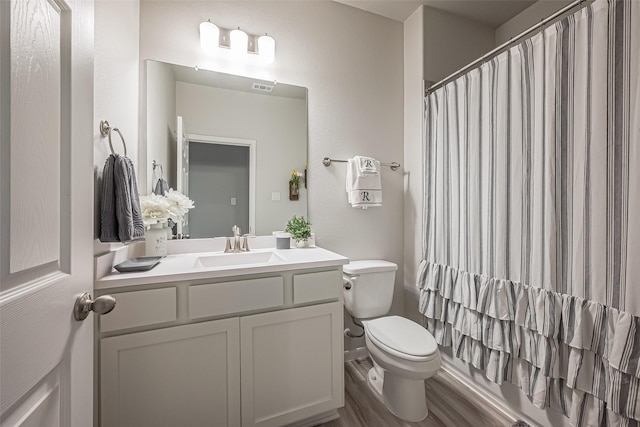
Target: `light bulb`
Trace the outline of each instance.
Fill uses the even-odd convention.
[[[230,32],[230,45],[231,51],[235,54],[246,54],[248,47],[248,35],[243,31],[239,29],[235,29]]]
[[[267,35],[264,35],[258,38],[258,50],[259,56],[264,63],[270,63],[274,61],[275,55],[275,40],[271,37]]]
[[[214,24],[209,21],[205,21],[200,24],[200,38],[201,48],[205,51],[211,53],[215,52],[218,48],[219,44],[219,28]]]

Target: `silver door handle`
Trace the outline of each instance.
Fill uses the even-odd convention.
[[[96,314],[101,315],[106,314],[112,311],[116,305],[116,301],[114,297],[107,295],[101,296],[93,300],[91,295],[89,293],[85,293],[77,297],[74,307],[74,318],[79,321],[81,321],[87,318],[90,311],[94,311]]]

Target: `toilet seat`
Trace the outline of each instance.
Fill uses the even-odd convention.
[[[438,347],[436,342],[432,335],[425,329],[416,323],[408,319],[398,316],[389,316],[363,322],[368,337],[375,346],[391,355],[404,360],[413,361],[427,361],[438,356]]]

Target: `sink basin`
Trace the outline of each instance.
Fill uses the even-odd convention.
[[[199,268],[233,266],[237,266],[253,264],[269,264],[284,261],[284,259],[275,253],[270,251],[264,252],[255,252],[233,253],[222,253],[211,255],[198,257],[194,267]]]

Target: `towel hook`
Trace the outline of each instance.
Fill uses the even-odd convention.
[[[156,162],[156,160],[153,160],[152,165],[152,171],[155,173],[156,168],[160,167],[160,178],[164,179],[163,172],[163,165],[160,163]]]
[[[100,121],[100,132],[103,137],[108,137],[109,144],[112,154],[116,154],[113,148],[111,137],[111,132],[113,131],[117,132],[121,139],[124,149],[124,155],[127,156],[127,149],[125,140],[121,132],[118,128],[112,128],[107,120]]]

